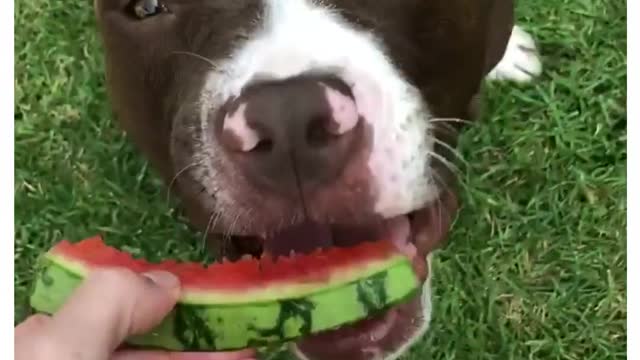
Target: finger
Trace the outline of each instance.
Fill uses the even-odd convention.
[[[44,337],[43,330],[50,320],[48,316],[40,314],[30,317],[15,327],[14,334],[14,347],[15,351],[14,356],[14,360],[33,360],[42,359],[43,357],[39,355],[43,349],[43,341]]]
[[[122,351],[115,354],[111,360],[254,360],[255,355],[255,351],[251,350],[243,350],[245,351],[231,352],[209,353],[194,353],[162,352],[125,351]]]
[[[155,272],[142,276],[131,271],[119,269],[106,269],[93,272],[52,319],[50,332],[65,348],[72,349],[93,359],[107,359],[115,348],[128,336],[150,330],[161,321],[174,306],[179,296],[180,286],[177,277],[165,272]]]
[[[50,317],[46,315],[42,314],[37,314],[32,316],[31,316],[21,323],[16,326],[14,332],[14,336],[16,339],[24,335],[32,334],[34,331],[38,331],[46,324],[50,321]]]

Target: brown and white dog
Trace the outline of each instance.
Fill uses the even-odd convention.
[[[450,169],[457,136],[466,120],[474,118],[483,81],[488,78],[527,81],[542,71],[533,38],[513,24],[513,3],[507,0],[96,0],[96,12],[105,50],[109,95],[118,119],[145,156],[176,193],[194,226],[210,234],[211,244],[229,256],[267,252],[276,255],[328,246],[342,246],[384,236],[393,240],[413,257],[416,270],[425,282],[420,296],[376,318],[305,340],[293,348],[301,359],[396,359],[427,331],[431,314],[430,253],[442,243],[456,211],[455,176]]]

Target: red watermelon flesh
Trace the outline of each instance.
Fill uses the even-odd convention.
[[[420,277],[425,277],[425,261],[416,257],[417,251],[412,239],[410,222],[406,216],[400,216],[380,222],[355,226],[326,226],[304,223],[285,229],[270,237],[261,238],[263,255],[288,256],[291,251],[302,253],[308,253],[319,249],[355,247],[352,260],[347,260],[346,265],[350,261],[356,261],[361,256],[367,257],[367,254],[357,255],[358,246],[374,241],[379,241],[383,239],[393,244],[397,250],[413,260],[415,270]],[[341,264],[337,260],[335,265]],[[314,234],[310,238],[309,234]]]
[[[54,260],[61,262],[67,267],[83,273],[91,269],[107,267],[121,267],[140,273],[157,270],[169,271],[180,279],[183,289],[183,300],[187,302],[197,302],[219,297],[229,301],[235,299],[240,302],[248,298],[255,300],[264,297],[267,301],[271,293],[263,291],[270,288],[278,289],[278,294],[289,292],[299,295],[307,289],[311,290],[322,284],[338,285],[344,282],[353,280],[354,271],[360,276],[369,270],[374,273],[381,264],[395,257],[406,256],[392,241],[382,240],[371,242],[364,242],[348,248],[334,247],[316,250],[308,254],[294,254],[278,257],[275,261],[269,254],[260,259],[244,258],[235,262],[224,261],[207,266],[197,263],[178,262],[171,260],[155,263],[150,263],[143,259],[136,259],[130,254],[106,245],[101,237],[97,236],[75,243],[64,241],[59,243],[48,252]]]

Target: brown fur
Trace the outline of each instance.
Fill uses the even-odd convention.
[[[255,23],[251,22],[261,10],[261,0],[163,0],[168,12],[142,19],[136,18],[134,10],[135,0],[96,0],[96,13],[104,45],[109,95],[118,121],[161,176],[169,183],[181,169],[174,168],[172,158],[186,156],[191,149],[189,142],[193,135],[181,122],[176,129],[174,120],[177,116],[197,117],[196,99],[209,65],[204,61],[183,54],[187,52],[214,59],[226,56],[236,44],[245,40],[254,29]],[[376,34],[382,41],[395,64],[403,74],[420,92],[436,116],[446,118],[452,117],[468,119],[474,116],[484,77],[502,57],[513,25],[513,2],[509,0],[332,0],[326,2],[336,6],[347,21]],[[207,196],[197,182],[183,180],[173,189],[184,205],[193,224],[203,231],[206,227],[211,213],[200,206],[196,197]],[[454,176],[442,166],[437,169],[446,191],[442,192],[450,220],[457,208],[454,189]],[[460,124],[439,124],[435,136],[455,147]],[[450,151],[441,147],[435,148],[443,157],[451,158]]]

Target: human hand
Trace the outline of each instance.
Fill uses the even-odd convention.
[[[251,360],[256,354],[251,350],[226,353],[177,353],[155,351],[117,350],[123,341],[130,336],[148,331],[160,323],[175,305],[180,294],[179,280],[172,274],[165,272],[155,272],[139,275],[127,270],[111,269],[94,271],[58,312],[52,316],[34,315],[15,327],[15,360]]]

